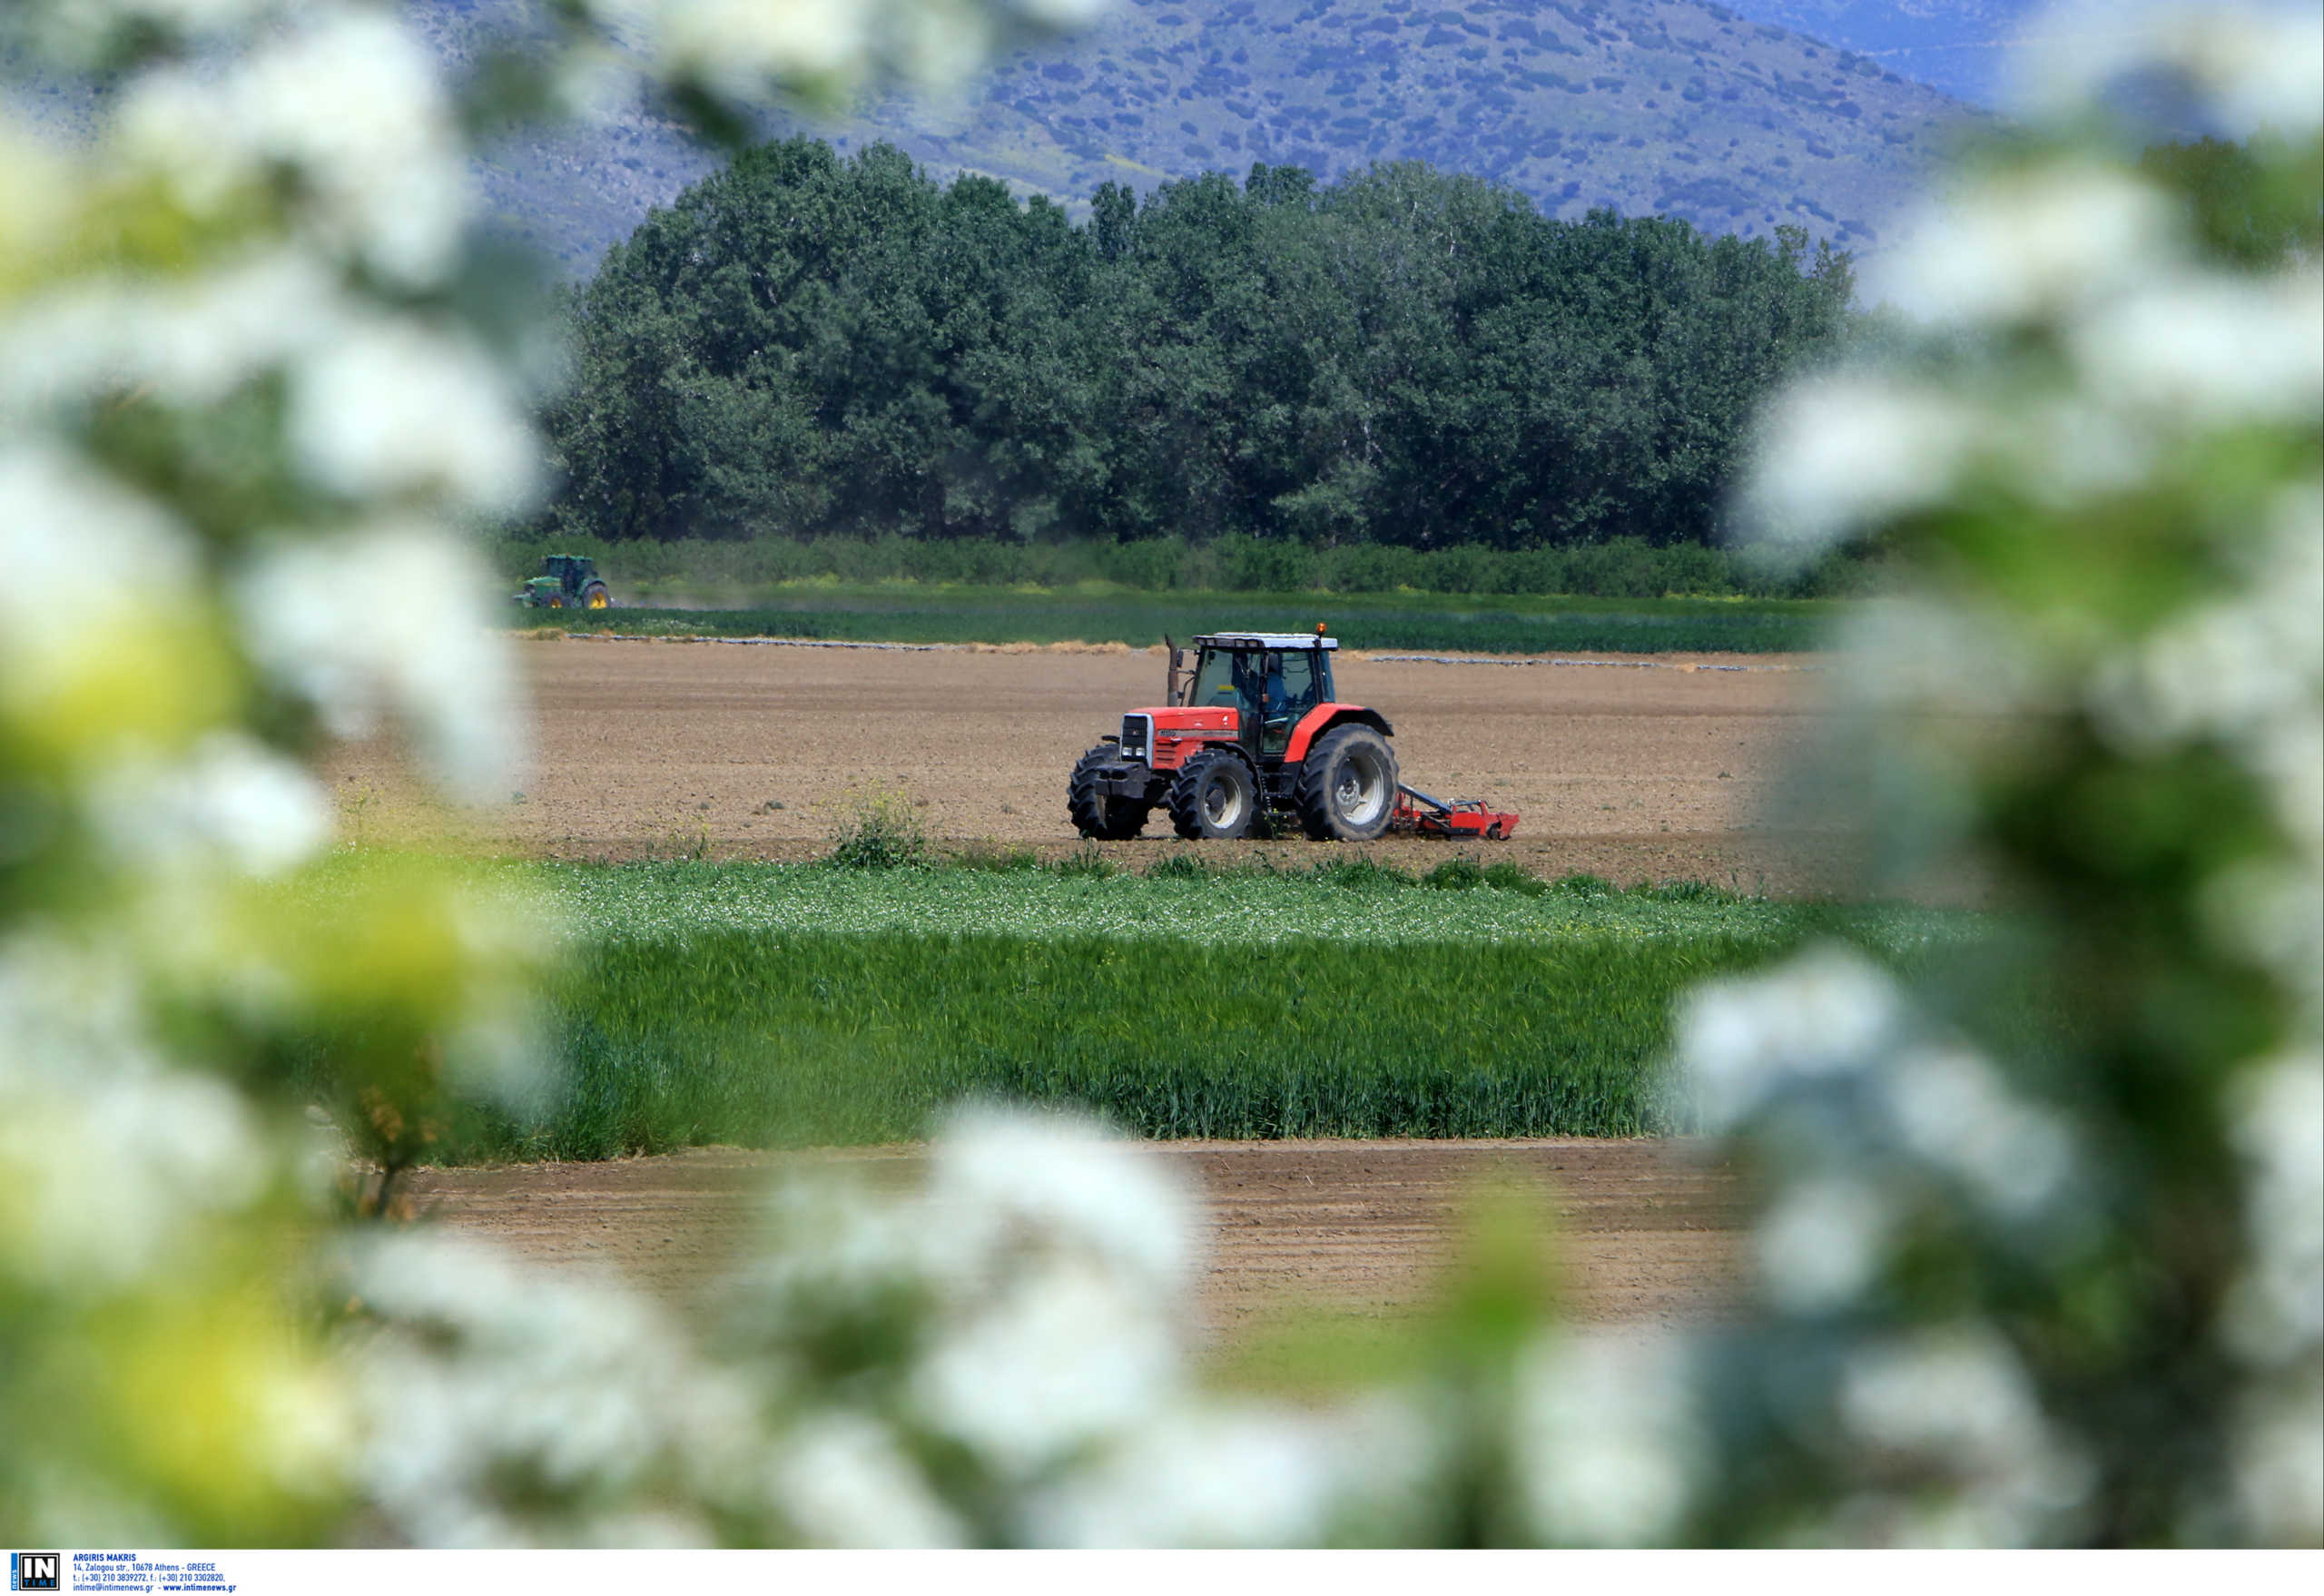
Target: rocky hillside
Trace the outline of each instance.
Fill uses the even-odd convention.
[[[1761,235],[1787,222],[1859,251],[1876,247],[1885,219],[1960,121],[1985,116],[1863,55],[1705,0],[1122,0],[1113,18],[1085,35],[1004,56],[985,75],[949,95],[881,93],[830,120],[786,119],[769,133],[818,133],[850,149],[884,138],[941,175],[974,170],[1081,207],[1108,181],[1145,188],[1206,171],[1246,172],[1254,161],[1306,165],[1326,178],[1374,163],[1416,159],[1515,187],[1548,212],[1574,218],[1595,205],[1681,216],[1708,230]],[[713,166],[718,157],[642,104],[601,124],[554,137],[509,139],[489,151],[479,173],[497,223],[584,274],[606,245]],[[538,0],[410,0],[411,12],[456,70],[493,34],[523,27]],[[1819,0],[1743,0],[1760,15],[1821,14]],[[1948,0],[1876,0],[1897,13],[1945,10]],[[1953,10],[2005,9],[2005,0],[1957,0]]]

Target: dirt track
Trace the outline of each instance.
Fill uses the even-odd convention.
[[[1064,813],[1064,781],[1074,761],[1129,709],[1157,699],[1164,669],[1158,653],[902,652],[575,639],[517,644],[537,704],[536,761],[520,802],[487,815],[455,819],[428,811],[381,747],[342,751],[326,771],[350,829],[374,840],[450,829],[474,845],[556,858],[805,857],[822,852],[852,795],[883,788],[905,794],[939,847],[1027,847],[1055,854],[1078,845]],[[1811,731],[1822,677],[1787,658],[1659,656],[1652,661],[1525,667],[1391,663],[1350,655],[1337,672],[1342,696],[1374,704],[1391,719],[1405,779],[1446,797],[1480,796],[1524,816],[1520,837],[1491,851],[1546,876],[1583,870],[1621,882],[1691,878],[1778,894],[1826,889],[1843,878],[1834,840],[1776,830],[1775,779]],[[1446,844],[1403,840],[1372,851],[1423,868],[1448,856]],[[1157,818],[1144,839],[1106,849],[1134,861],[1179,845]],[[1214,854],[1261,849],[1299,858],[1319,846],[1296,841],[1209,847]]]
[[[1201,1318],[1216,1338],[1226,1342],[1302,1302],[1391,1322],[1425,1300],[1478,1185],[1494,1179],[1538,1195],[1571,1316],[1592,1322],[1668,1325],[1697,1322],[1720,1313],[1735,1275],[1738,1196],[1731,1177],[1677,1143],[1570,1140],[1510,1142],[1159,1143],[1157,1150],[1199,1187],[1211,1210],[1210,1267],[1200,1295]],[[420,1173],[413,1189],[444,1221],[495,1237],[534,1261],[561,1267],[609,1269],[684,1309],[700,1304],[750,1244],[758,1192],[784,1156],[713,1148],[662,1158]],[[923,1160],[918,1148],[891,1148],[791,1156],[848,1165],[882,1183],[917,1180]]]

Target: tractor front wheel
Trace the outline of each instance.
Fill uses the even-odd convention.
[[[1386,832],[1394,807],[1400,776],[1395,756],[1385,737],[1373,727],[1358,724],[1340,725],[1317,741],[1302,764],[1294,796],[1304,831],[1312,840],[1373,841]]]
[[[1186,840],[1240,838],[1251,832],[1257,819],[1258,797],[1256,783],[1249,765],[1237,754],[1216,749],[1196,754],[1181,768],[1169,791],[1168,803],[1176,833]]]
[[[1112,841],[1136,837],[1143,831],[1151,807],[1143,802],[1106,793],[1100,787],[1100,773],[1119,757],[1114,746],[1103,744],[1086,754],[1076,765],[1068,783],[1068,814],[1078,833],[1085,838]]]

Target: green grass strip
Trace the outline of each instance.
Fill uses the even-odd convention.
[[[526,1121],[479,1112],[445,1151],[456,1158],[592,1158],[714,1143],[766,1146],[877,1143],[921,1137],[948,1105],[974,1096],[1083,1108],[1140,1135],[1161,1138],[1629,1136],[1667,1129],[1658,1108],[1673,1001],[1696,980],[1765,964],[1815,933],[1844,934],[1885,958],[1909,960],[1965,943],[1978,917],[1898,908],[1837,911],[1743,898],[1692,884],[1620,892],[1586,876],[1554,884],[1455,859],[1421,881],[1354,860],[1299,872],[1211,869],[1187,854],[1144,876],[1067,867],[852,871],[818,865],[508,866],[564,924],[568,954],[547,994],[547,1043],[564,1069],[549,1104]]]
[[[921,1136],[944,1107],[970,1096],[1078,1106],[1156,1138],[1629,1136],[1657,1129],[1655,1073],[1675,996],[1703,976],[1757,964],[1772,951],[1765,941],[1721,937],[1646,944],[1600,938],[1428,948],[1305,940],[1259,945],[886,932],[800,937],[728,932],[677,942],[600,946],[566,972],[554,995],[554,1042],[568,1070],[557,1100],[537,1124],[490,1128],[473,1156],[588,1158],[717,1142],[753,1146],[876,1143]]]
[[[1513,601],[1406,596],[1354,600],[1347,596],[1236,594],[1030,595],[1009,589],[840,593],[811,587],[745,608],[712,610],[626,607],[597,612],[511,609],[512,623],[663,636],[776,636],[838,641],[971,644],[1118,642],[1136,646],[1227,628],[1307,632],[1320,620],[1349,648],[1530,654],[1570,652],[1799,652],[1821,647],[1838,605],[1827,601],[1683,599]]]

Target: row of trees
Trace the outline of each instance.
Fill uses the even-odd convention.
[[[844,159],[822,142],[800,138],[746,150],[619,244],[573,301],[576,379],[547,421],[564,482],[549,514],[558,535],[617,538],[900,532],[918,537],[1256,537],[1529,548],[1637,537],[1657,544],[1708,540],[1756,405],[1781,375],[1834,346],[1854,285],[1847,258],[1788,229],[1776,244],[1704,236],[1684,222],[1596,212],[1579,224],[1545,219],[1515,193],[1413,163],[1382,168],[1324,187],[1301,168],[1255,166],[1243,186],[1220,174],[1165,185],[1143,202],[1120,184],[1101,187],[1083,224],[1040,196],[1021,204],[997,181],[969,175],[941,186],[885,144]]]

